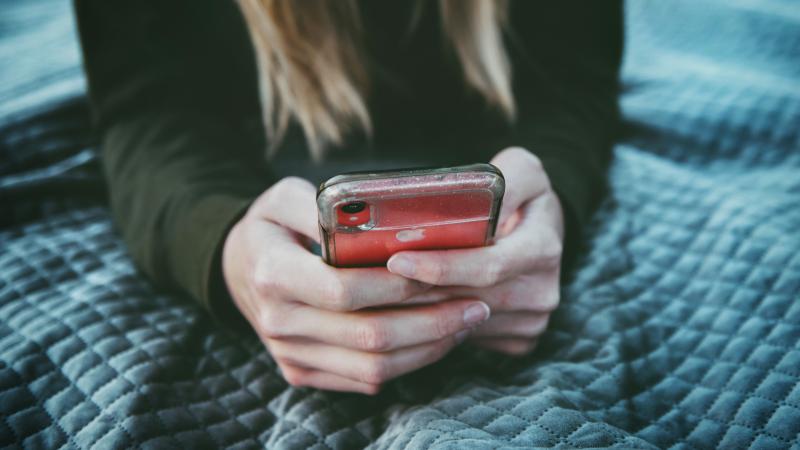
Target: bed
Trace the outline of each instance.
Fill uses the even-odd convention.
[[[585,235],[583,253],[538,351],[516,359],[461,348],[435,365],[393,381],[376,397],[294,388],[283,382],[275,364],[254,336],[221,327],[188,298],[155,289],[134,267],[109,215],[87,107],[74,21],[69,0],[4,0],[0,17],[0,447],[61,448],[266,448],[483,449],[556,447],[681,448],[800,448],[800,5],[794,0],[627,1],[623,105],[625,134],[615,148],[608,195]]]

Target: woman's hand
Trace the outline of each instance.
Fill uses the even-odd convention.
[[[411,251],[396,253],[387,264],[391,272],[411,279],[438,286],[408,301],[412,303],[446,302],[453,298],[475,298],[485,301],[493,311],[491,319],[471,332],[470,341],[476,345],[508,354],[520,355],[532,351],[536,344],[537,338],[546,328],[550,314],[559,305],[559,280],[564,227],[562,209],[538,158],[522,148],[509,148],[496,155],[491,162],[503,172],[506,182],[506,191],[501,209],[495,245],[483,248],[436,251]]]
[[[285,178],[261,195],[227,236],[223,251],[223,272],[226,283],[236,305],[266,345],[290,385],[375,394],[383,382],[436,361],[467,336],[467,330],[484,321],[490,315],[487,305],[479,301],[462,299],[427,305],[402,305],[406,299],[424,293],[430,286],[389,272],[386,268],[337,269],[329,266],[307,249],[308,239],[318,240],[315,188],[308,182],[298,178]],[[391,308],[375,309],[387,305],[395,305]]]

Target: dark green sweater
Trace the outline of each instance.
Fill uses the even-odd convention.
[[[373,84],[368,104],[375,128],[371,139],[353,135],[344,148],[332,150],[322,166],[311,164],[301,131],[294,125],[275,158],[266,160],[254,54],[240,11],[232,0],[75,0],[94,116],[101,139],[103,160],[116,221],[138,266],[156,283],[184,291],[217,312],[230,309],[221,281],[220,248],[230,227],[239,218],[252,200],[279,178],[292,173],[318,180],[342,169],[417,165],[453,165],[488,160],[506,145],[524,146],[541,158],[567,214],[567,248],[573,248],[581,225],[585,223],[601,194],[612,141],[617,127],[617,79],[622,50],[622,10],[620,0],[586,1],[511,1],[510,28],[506,41],[513,67],[513,88],[519,114],[515,124],[509,125],[465,84],[457,60],[443,41],[436,2],[427,1],[419,25],[409,33],[414,1],[361,1],[367,41],[368,65]]]

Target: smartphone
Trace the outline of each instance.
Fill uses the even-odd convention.
[[[506,184],[501,171],[491,164],[474,164],[455,167],[348,173],[333,177],[320,185],[317,195],[317,200],[322,256],[328,264],[339,267],[351,267],[384,265],[394,253],[406,250],[425,250],[476,247],[490,244],[494,236],[499,212]]]

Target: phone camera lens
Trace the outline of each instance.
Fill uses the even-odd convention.
[[[341,211],[347,214],[356,214],[362,212],[366,207],[366,202],[356,201],[358,202],[353,202],[345,204],[341,207]]]

